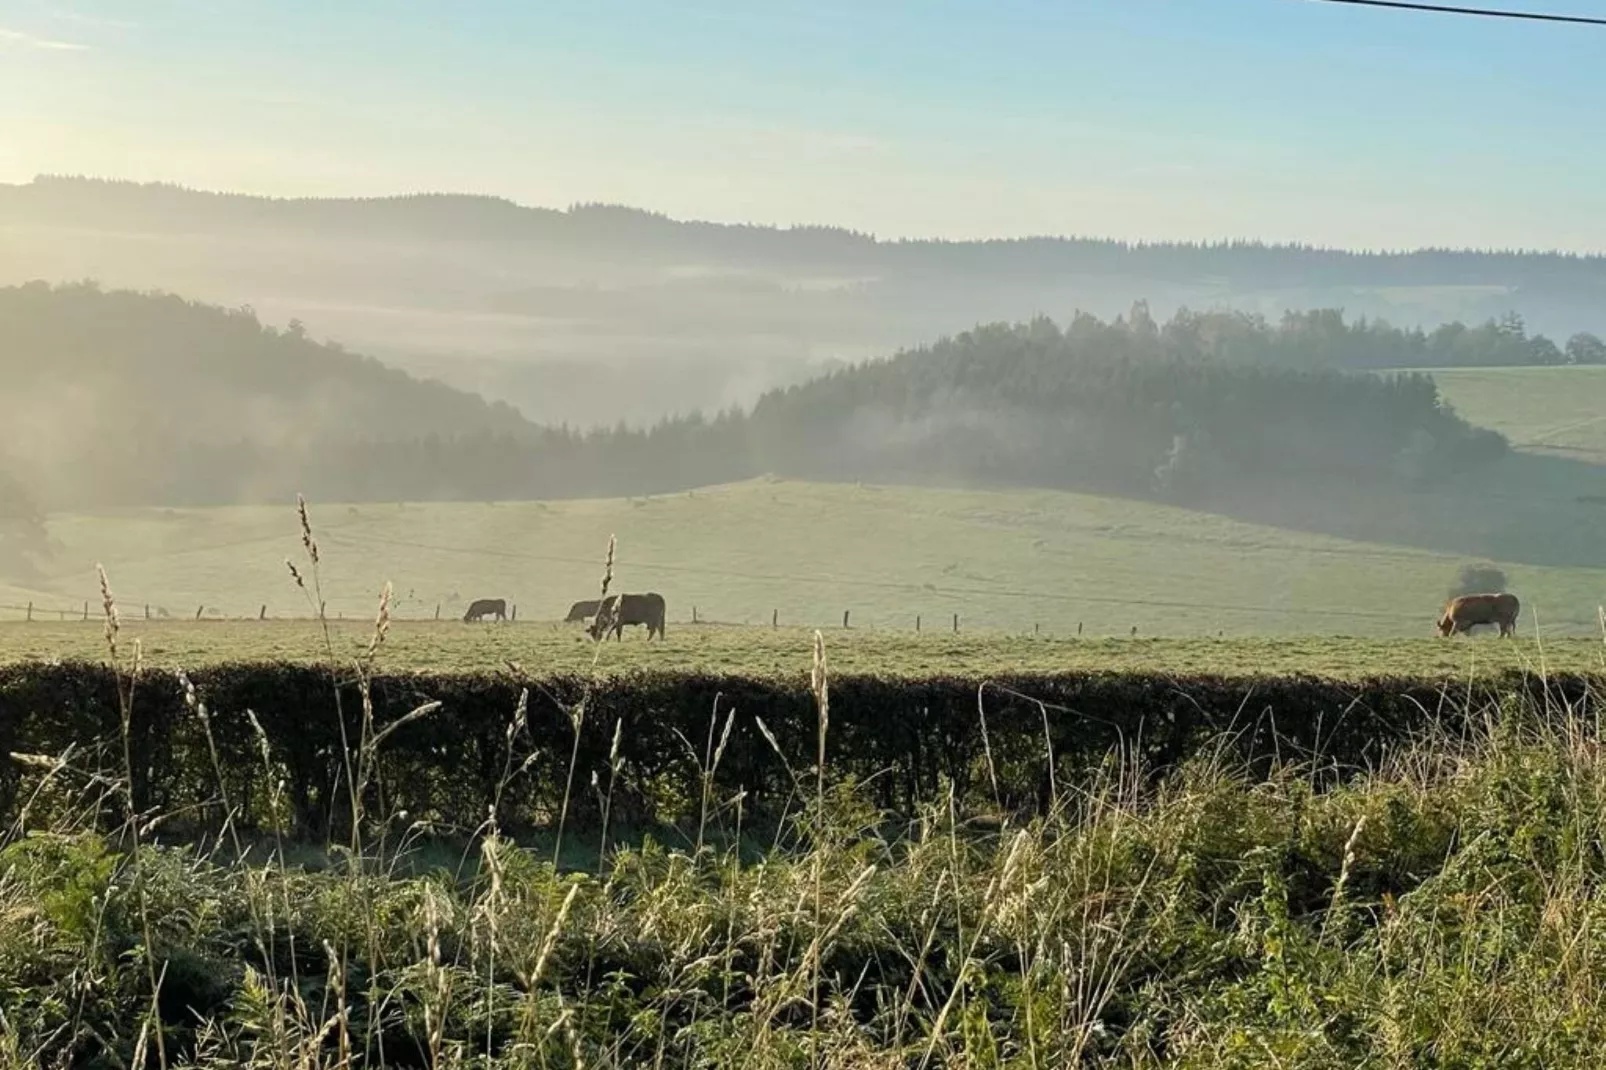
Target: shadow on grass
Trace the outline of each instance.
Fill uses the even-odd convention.
[[[1236,520],[1334,537],[1532,566],[1563,568],[1606,568],[1606,471],[1606,467],[1569,458],[1518,452],[1481,472],[1463,476],[1440,488],[1422,492],[1324,487],[1308,492],[1287,488],[1229,493],[1187,505]]]

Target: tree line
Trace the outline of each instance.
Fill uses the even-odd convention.
[[[677,263],[689,258],[752,266],[867,269],[902,278],[1112,275],[1179,281],[1216,278],[1241,287],[1328,287],[1495,286],[1532,294],[1566,295],[1592,301],[1606,275],[1606,256],[1518,250],[1424,249],[1405,252],[1355,251],[1247,240],[1208,242],[1136,242],[1080,237],[1046,236],[986,240],[886,239],[846,228],[823,226],[784,227],[677,220],[656,212],[615,204],[581,203],[564,210],[519,205],[505,198],[441,193],[359,198],[278,198],[200,191],[168,183],[143,183],[43,174],[24,185],[0,186],[0,219],[62,219],[78,225],[139,226],[177,229],[183,233],[290,229],[348,238],[361,235],[397,240],[464,241],[503,246],[521,243],[579,254],[615,254],[638,264],[645,257]]]
[[[1542,334],[1530,332],[1522,315],[1514,312],[1476,324],[1448,322],[1431,329],[1398,327],[1382,319],[1347,318],[1341,309],[1288,310],[1278,320],[1240,311],[1195,311],[1183,308],[1161,325],[1141,300],[1126,314],[1107,323],[1088,315],[1075,316],[1066,331],[1080,343],[1145,357],[1261,364],[1285,367],[1366,370],[1585,365],[1606,365],[1606,342],[1593,333],[1579,332],[1560,344]]]
[[[1049,319],[984,326],[887,359],[858,364],[764,396],[750,409],[674,417],[650,427],[536,427],[506,409],[256,322],[254,317],[157,297],[44,288],[0,293],[0,320],[13,344],[3,363],[25,396],[62,402],[7,426],[0,466],[0,552],[14,558],[40,552],[40,510],[283,502],[299,491],[326,501],[473,500],[643,495],[774,474],[796,478],[1044,486],[1194,501],[1244,487],[1427,486],[1495,460],[1509,448],[1500,434],[1471,426],[1444,403],[1429,375],[1358,371],[1377,365],[1479,362],[1512,347],[1550,363],[1550,353],[1513,323],[1412,332],[1323,312],[1291,313],[1276,324],[1237,314],[1181,314],[1160,325],[1141,306],[1109,323],[1081,314],[1062,327]],[[71,445],[49,453],[33,435]],[[49,315],[24,316],[29,301]]]

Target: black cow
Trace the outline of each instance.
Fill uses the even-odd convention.
[[[596,616],[599,606],[599,602],[595,600],[577,602],[572,605],[564,622],[581,622]]]
[[[610,595],[599,607],[595,620],[588,630],[593,637],[601,640],[610,630],[616,640],[621,639],[623,628],[628,625],[646,625],[649,641],[655,632],[660,639],[664,638],[666,611],[665,601],[661,595],[651,592],[643,594]]]
[[[479,621],[490,615],[498,620],[505,621],[507,614],[507,605],[504,599],[481,599],[471,603],[464,617],[464,622]]]

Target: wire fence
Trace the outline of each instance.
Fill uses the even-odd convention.
[[[687,604],[672,619],[681,624],[730,628],[837,627],[851,629],[864,625],[879,630],[961,633],[966,630],[1029,632],[1035,634],[1139,634],[1139,625],[1115,624],[1120,609],[1195,613],[1242,623],[1245,616],[1260,619],[1334,618],[1380,626],[1412,626],[1420,624],[1423,615],[1373,610],[1237,604],[1195,600],[1087,596],[995,589],[951,589],[885,584],[910,593],[1018,598],[1058,604],[1081,604],[1101,610],[1071,624],[1064,610],[1050,614],[1047,628],[1041,619],[1021,626],[999,625],[997,612],[979,612],[969,618],[963,610],[918,611],[896,616],[880,606],[846,607],[834,616],[823,613],[784,613],[777,607],[762,615],[711,614],[695,603]],[[204,603],[186,612],[176,612],[165,602],[118,599],[119,618],[126,623],[192,624],[258,622],[373,621],[373,608],[350,612],[325,605],[323,618],[304,604],[287,603],[282,609],[260,603],[253,609],[226,610]],[[0,620],[9,623],[100,623],[104,614],[98,595],[78,602],[48,601],[0,603]],[[392,603],[389,615],[393,622],[463,624],[467,601],[421,604],[416,598],[409,603]],[[540,611],[522,616],[517,602],[506,602],[502,618],[491,613],[484,616],[492,622],[538,624],[566,623],[557,615]]]

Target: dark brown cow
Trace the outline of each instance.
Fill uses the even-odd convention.
[[[581,622],[596,616],[600,603],[596,600],[575,602],[565,618],[565,622]]]
[[[1508,593],[1466,595],[1455,598],[1447,604],[1437,624],[1439,634],[1446,637],[1470,631],[1474,627],[1485,624],[1498,625],[1502,637],[1514,636],[1516,623],[1520,610],[1520,603],[1516,596]]]
[[[596,618],[588,630],[593,637],[600,639],[611,631],[615,639],[621,639],[623,628],[628,625],[646,625],[649,641],[655,632],[660,639],[664,638],[666,611],[665,601],[660,594],[650,592],[645,594],[610,595],[599,607]]]
[[[464,617],[464,622],[479,621],[489,616],[494,617],[498,620],[506,620],[507,612],[507,606],[504,599],[481,599],[471,603]]]

